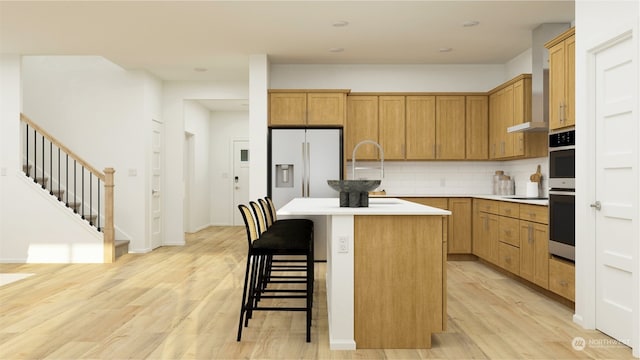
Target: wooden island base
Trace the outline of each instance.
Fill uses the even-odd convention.
[[[355,300],[354,317],[354,337],[358,348],[415,348],[431,348],[431,334],[446,330],[446,283],[445,279],[446,233],[446,223],[442,216],[372,216],[354,216],[354,296]]]

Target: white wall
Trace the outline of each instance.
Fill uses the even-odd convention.
[[[164,233],[164,245],[184,245],[183,195],[184,197],[183,158],[185,131],[185,121],[184,114],[185,100],[212,99],[248,99],[248,90],[245,83],[205,82],[186,82],[172,81],[163,83],[162,113],[165,126],[165,171],[164,216],[165,220]],[[266,130],[266,117],[264,121]]]
[[[270,87],[277,89],[297,88],[304,89],[349,89],[353,92],[485,92],[506,81],[504,65],[334,65],[272,64],[270,74]]]
[[[189,197],[185,202],[185,206],[189,207],[188,212],[189,216],[185,221],[185,232],[195,232],[205,228],[211,225],[210,220],[210,202],[209,204],[211,186],[210,181],[211,174],[210,169],[210,145],[211,141],[210,136],[210,110],[195,101],[185,101],[184,108],[185,131],[192,134],[193,148],[192,157],[189,162],[190,164],[189,175],[184,177],[190,181],[187,185],[190,190]]]
[[[22,59],[23,112],[84,159],[98,169],[115,168],[115,219],[117,239],[129,239],[131,251],[149,251],[148,214],[149,144],[151,117],[159,116],[159,82],[145,73],[125,70],[101,57],[95,56],[27,56]]]
[[[505,81],[509,79],[513,78],[521,74],[528,73],[532,73],[532,49],[530,48],[515,57],[505,64],[506,77]]]
[[[47,192],[25,177],[21,167],[20,131],[21,93],[21,57],[17,55],[0,55],[0,200],[0,262],[83,262],[94,263],[103,261],[103,245],[102,236],[95,231],[76,215],[72,214],[60,203],[52,198]],[[34,224],[33,219],[38,219]]]
[[[248,140],[249,128],[249,113],[246,111],[226,111],[224,112],[211,112],[210,120],[211,122],[211,133],[210,137],[211,141],[210,151],[211,157],[211,196],[210,200],[211,218],[212,225],[233,225],[233,212],[238,211],[233,205],[233,173],[234,169],[233,158],[233,140]]]
[[[267,192],[267,148],[268,96],[267,92],[269,88],[278,88],[275,86],[270,86],[270,64],[267,55],[262,54],[250,55],[249,64],[250,81],[249,84],[249,147],[251,160],[250,163],[250,174],[249,195],[250,199],[255,199],[266,196]]]
[[[592,91],[591,86],[588,61],[590,57],[590,50],[616,35],[632,28],[634,32],[633,36],[638,42],[636,46],[636,60],[640,46],[638,30],[640,24],[640,7],[637,1],[580,1],[576,2],[576,94],[576,127],[582,135],[576,138],[576,224],[585,224],[576,228],[576,239],[580,239],[584,245],[576,248],[576,296],[574,321],[588,328],[595,328],[595,241],[592,212],[589,207],[595,191],[592,163],[593,159],[589,154],[588,149],[592,148],[595,137],[593,126],[589,95]],[[640,357],[640,318],[639,289],[637,285],[635,289],[630,289],[630,296],[634,297],[633,337],[631,341],[634,356]],[[636,243],[636,253],[630,254],[634,260],[634,279],[637,283],[640,267],[640,250]],[[640,79],[629,79],[629,86],[635,86],[637,90]],[[636,234],[640,233],[640,225],[636,224]],[[635,71],[640,75],[640,68]],[[640,133],[635,136],[640,139]]]

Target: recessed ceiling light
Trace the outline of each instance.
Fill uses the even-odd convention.
[[[331,49],[330,47],[329,52],[335,53],[339,53],[344,51],[344,48],[336,47],[332,48]]]
[[[454,49],[447,47],[441,47],[443,48],[439,48],[439,52],[450,52]]]
[[[208,69],[200,67],[197,67],[193,69],[196,72],[207,72],[208,70]]]
[[[332,23],[332,26],[335,27],[345,27],[349,25],[349,22],[342,20],[340,21],[336,21]]]
[[[467,21],[462,24],[465,27],[473,27],[479,25],[479,21],[471,20],[469,21]]]

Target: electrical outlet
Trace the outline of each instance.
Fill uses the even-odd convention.
[[[348,253],[349,251],[349,241],[347,236],[339,236],[338,239],[338,253]]]

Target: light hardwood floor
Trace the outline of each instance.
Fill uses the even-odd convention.
[[[572,310],[477,262],[451,261],[448,265],[448,331],[433,336],[432,349],[329,351],[324,273],[326,264],[317,264],[312,343],[305,343],[305,315],[300,312],[258,312],[243,333],[242,343],[235,341],[246,252],[245,227],[213,227],[187,236],[187,245],[183,247],[164,247],[143,255],[127,254],[113,264],[79,265],[0,264],[0,272],[31,273],[36,275],[0,288],[0,359],[143,359],[235,359],[239,358],[334,359],[553,359],[631,359],[629,347],[608,343],[612,340],[600,332],[584,330],[571,322]],[[584,337],[587,346],[581,352],[571,348],[574,337]]]

